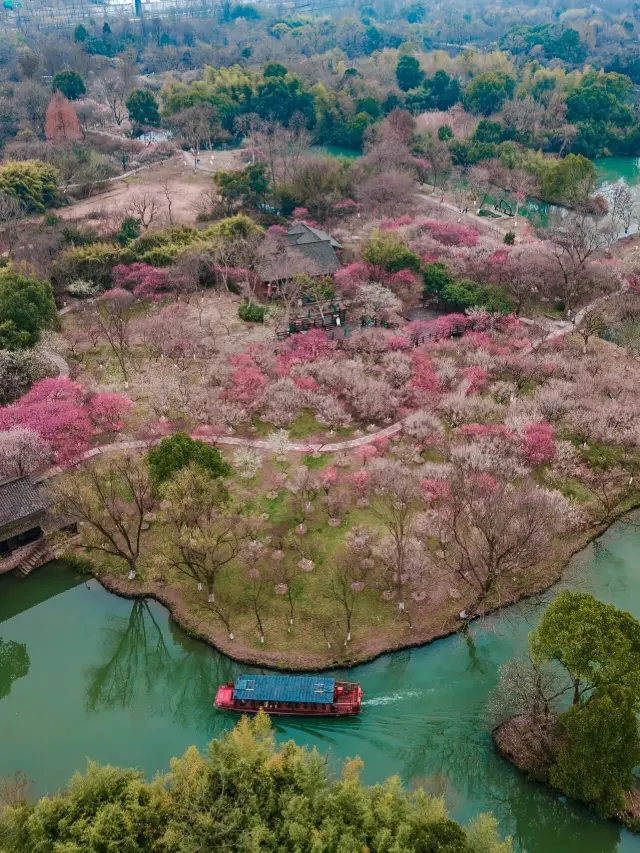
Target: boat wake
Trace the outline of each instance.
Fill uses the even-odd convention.
[[[388,695],[363,700],[362,705],[369,707],[383,706],[406,700],[420,697],[426,691],[411,690],[406,691],[401,691]]]

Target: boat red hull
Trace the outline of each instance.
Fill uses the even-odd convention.
[[[353,716],[358,715],[361,711],[362,691],[360,687],[347,697],[341,695],[341,700],[330,705],[314,708],[310,707],[304,708],[288,704],[282,704],[274,702],[265,702],[241,703],[233,698],[233,684],[219,686],[213,705],[220,710],[231,711],[242,714],[256,714],[262,710],[270,715],[287,716],[334,717]]]
[[[213,706],[221,710],[232,711],[243,714],[257,714],[260,710],[264,710],[268,715],[293,716],[330,717],[355,716],[359,714],[361,710],[360,708],[345,710],[322,712],[306,710],[289,710],[274,708],[257,708],[237,707],[233,705],[224,705],[220,704],[216,701]]]

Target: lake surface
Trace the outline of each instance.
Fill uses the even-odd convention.
[[[139,767],[149,774],[168,768],[170,757],[181,753],[193,742],[200,747],[235,724],[235,717],[211,708],[217,684],[247,670],[184,634],[155,602],[130,602],[107,593],[95,581],[76,576],[62,563],[55,563],[22,580],[0,577],[0,775],[22,768],[34,782],[38,795],[59,787],[91,757],[101,762]],[[431,792],[444,794],[455,818],[464,821],[481,811],[492,810],[527,853],[627,853],[640,850],[640,839],[529,782],[497,756],[491,745],[487,702],[497,682],[501,663],[525,650],[528,633],[539,617],[541,603],[537,600],[512,608],[472,629],[472,643],[454,636],[420,649],[403,651],[349,671],[349,677],[361,681],[366,698],[361,717],[343,720],[276,720],[277,737],[319,747],[335,765],[346,757],[358,755],[365,761],[364,778],[369,784],[398,773],[408,785],[422,784]],[[640,528],[621,522],[572,561],[566,580],[640,616]]]
[[[597,158],[593,161],[596,167],[597,175],[597,191],[609,199],[617,183],[625,182],[631,190],[634,201],[634,220],[640,216],[640,158],[630,157],[609,157],[607,158]],[[566,209],[561,206],[551,204],[534,199],[528,199],[523,213],[532,219],[535,223],[544,227],[549,225],[554,211],[562,217]],[[628,235],[637,233],[639,229],[638,222],[634,221],[629,228]]]

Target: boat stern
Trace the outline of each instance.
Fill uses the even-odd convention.
[[[219,686],[213,705],[217,708],[222,709],[230,709],[234,707],[234,702],[233,698],[234,686],[232,685],[227,684]]]

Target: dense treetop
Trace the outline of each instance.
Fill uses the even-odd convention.
[[[196,849],[205,853],[239,853],[257,848],[271,851],[294,850],[303,853],[382,853],[401,850],[408,853],[512,853],[511,839],[500,841],[495,820],[489,815],[479,815],[466,830],[447,816],[443,800],[430,798],[420,790],[409,796],[396,778],[372,787],[365,787],[358,778],[362,764],[356,759],[345,764],[338,780],[329,775],[325,758],[291,742],[276,746],[268,718],[261,714],[254,722],[245,718],[226,737],[211,742],[204,756],[192,747],[180,758],[172,759],[170,773],[147,783],[139,772],[89,763],[86,774],[73,776],[67,790],[40,800],[36,805],[17,804],[0,813],[0,829],[5,853],[20,853],[37,848],[45,853],[102,853],[106,848],[131,853],[187,853]]]

